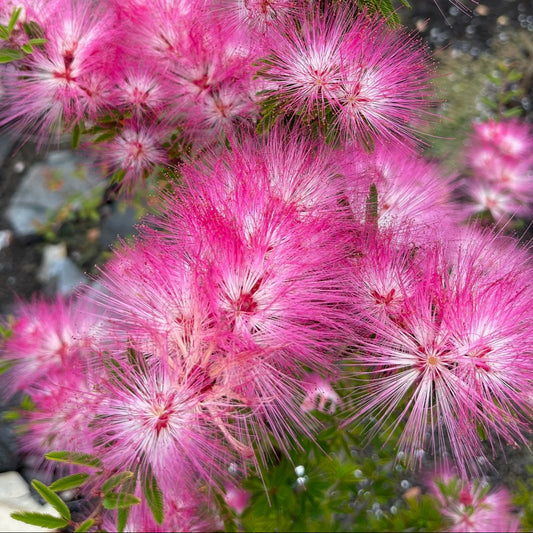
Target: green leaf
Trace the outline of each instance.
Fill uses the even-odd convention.
[[[506,118],[510,118],[519,116],[522,114],[522,110],[519,108],[513,108],[503,112],[502,115]]]
[[[133,477],[133,472],[129,471],[125,471],[113,476],[106,481],[103,485],[101,491],[106,494],[119,485],[123,483],[127,480]]]
[[[103,500],[103,505],[105,509],[123,509],[141,503],[141,500],[137,497],[131,494],[124,492],[120,493],[110,493],[105,496]]]
[[[495,110],[498,108],[498,104],[489,98],[485,97],[482,97],[481,99],[484,105],[485,105],[490,109]]]
[[[129,517],[130,510],[130,506],[125,508],[119,509],[117,511],[117,532],[122,533],[124,530],[126,526],[127,521]]]
[[[82,473],[77,473],[71,475],[60,478],[53,482],[49,487],[52,490],[56,492],[68,490],[79,487],[84,484],[90,474]]]
[[[0,39],[4,40],[8,40],[9,38],[9,34],[6,26],[0,24]]]
[[[79,146],[80,139],[81,135],[81,128],[78,122],[73,127],[71,144],[73,149],[77,149]]]
[[[100,459],[92,455],[75,452],[63,451],[53,451],[45,455],[46,458],[50,460],[55,461],[86,466],[94,468],[101,468],[102,466]]]
[[[24,22],[23,27],[25,32],[30,39],[31,44],[42,44],[40,43],[31,42],[34,40],[41,40],[45,42],[47,41],[44,38],[44,33],[40,26],[34,21],[29,22]]]
[[[155,520],[158,524],[162,524],[164,517],[164,509],[163,494],[157,483],[156,477],[153,474],[151,468],[149,468],[146,475],[142,481],[142,489],[143,495],[150,509]]]
[[[378,219],[378,194],[376,185],[373,182],[370,187],[366,202],[366,221],[372,223],[376,223]]]
[[[71,516],[70,510],[62,499],[46,485],[39,481],[34,479],[31,483],[35,489],[43,498],[46,501],[56,509],[61,516],[63,518],[68,521],[70,520]]]
[[[33,47],[31,44],[27,43],[23,45],[22,44],[21,48],[26,54],[30,54],[33,53]]]
[[[45,44],[47,41],[47,39],[43,38],[33,38],[28,41],[28,44],[34,45],[38,45]]]
[[[94,519],[90,518],[81,523],[75,530],[74,529],[75,533],[80,533],[88,531],[93,525],[95,521]]]
[[[18,19],[22,11],[22,7],[18,7],[13,10],[7,29],[10,36]]]
[[[117,133],[115,130],[111,129],[106,131],[105,131],[97,137],[91,141],[95,144],[96,144],[104,142],[111,140],[115,137]]]
[[[0,375],[1,375],[11,368],[14,364],[14,362],[12,361],[4,360],[0,360]]]
[[[117,183],[121,183],[124,178],[127,172],[123,169],[117,169],[119,170],[115,171],[111,178],[111,184]]]
[[[55,517],[47,514],[34,512],[21,511],[15,512],[10,515],[13,519],[35,526],[51,529],[57,529],[65,527],[69,524],[69,521],[62,518]]]
[[[21,50],[17,50],[9,49],[5,48],[7,49],[0,49],[0,64],[22,59],[24,56],[23,52]]]

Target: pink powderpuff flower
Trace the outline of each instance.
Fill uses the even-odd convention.
[[[156,166],[164,164],[167,160],[167,155],[163,146],[169,130],[165,125],[145,123],[141,120],[132,120],[125,125],[111,141],[96,146],[104,166],[108,166],[112,172],[118,173],[121,190],[131,193],[134,188],[150,175]]]
[[[533,211],[533,198],[531,193],[533,182],[533,136],[527,124],[512,120],[498,122],[492,120],[475,124],[466,153],[466,164],[472,174],[462,179],[462,191],[471,204],[467,209],[470,214],[489,213],[499,226],[505,223],[513,216],[529,217]]]
[[[136,473],[142,483],[154,476],[163,493],[172,499],[192,490],[200,480],[213,489],[221,486],[227,464],[236,458],[236,451],[224,439],[223,427],[229,424],[229,417],[239,417],[230,399],[214,390],[214,381],[203,368],[178,356],[171,358],[166,347],[161,347],[162,355],[155,350],[150,353],[143,353],[134,346],[123,346],[119,343],[114,349],[110,347],[104,356],[103,379],[97,379],[99,400],[88,435],[95,443],[95,453],[100,455],[105,468],[112,472],[128,469]]]
[[[217,531],[223,529],[223,524],[207,495],[198,489],[185,494],[183,493],[173,499],[164,495],[164,518],[162,523],[158,524],[154,519],[150,509],[145,501],[131,507],[129,512],[124,531],[133,533],[137,532],[156,533],[176,532],[193,533],[201,533],[211,531]],[[116,530],[116,512],[110,511],[104,512],[103,527],[108,531]],[[143,501],[143,495],[139,490],[138,497]]]
[[[6,376],[6,394],[11,395],[20,391],[26,391],[30,388],[47,380],[49,376],[83,364],[96,342],[98,335],[97,319],[91,314],[90,305],[84,300],[71,301],[61,298],[51,302],[36,297],[31,303],[19,303],[11,337],[5,341],[2,351],[2,358],[13,364]]]
[[[468,200],[464,205],[463,215],[467,218],[481,216],[488,214],[498,227],[502,227],[510,221],[512,217],[517,216],[528,217],[533,211],[533,204],[526,201],[509,190],[501,187],[496,184],[484,180],[472,178],[464,179],[461,188]]]
[[[418,450],[428,445],[432,452],[445,449],[446,440],[461,473],[479,468],[471,458],[483,456],[478,429],[482,430],[493,447],[502,442],[515,443],[526,442],[527,421],[531,415],[531,384],[528,377],[532,371],[530,302],[531,298],[531,268],[526,268],[511,258],[511,266],[498,271],[491,254],[476,255],[477,248],[459,248],[459,243],[449,243],[456,251],[455,255],[443,250],[424,250],[428,258],[423,277],[419,278],[414,294],[403,302],[401,314],[386,320],[360,316],[373,335],[363,335],[353,341],[362,349],[354,355],[354,361],[365,368],[361,373],[369,376],[368,382],[360,388],[354,416],[373,415],[379,427],[389,422],[393,429],[404,419],[405,425],[399,445],[405,447],[412,463]]]
[[[298,0],[215,0],[211,2],[210,7],[222,20],[236,31],[245,32],[249,32],[251,37],[262,37],[266,35],[271,27],[276,25],[294,13],[297,9],[302,7],[302,2]]]
[[[339,205],[342,201],[342,183],[336,153],[320,141],[302,140],[300,130],[287,131],[283,128],[273,128],[266,137],[261,137],[246,130],[231,141],[232,151],[212,152],[204,157],[202,162],[185,166],[182,171],[191,192],[191,199],[180,200],[186,192],[179,191],[171,201],[171,211],[182,217],[197,217],[203,210],[211,209],[228,219],[235,220],[235,228],[249,240],[253,239],[256,230],[262,232],[268,223],[273,240],[280,232],[276,230],[280,217],[287,217],[289,212],[293,210],[296,223],[319,218],[336,220],[332,225],[340,224]],[[205,199],[200,206],[186,208],[181,206],[183,201],[197,203],[196,198]],[[182,223],[191,227],[192,221]]]
[[[341,398],[335,391],[332,386],[330,381],[325,379],[316,373],[312,373],[303,382],[303,387],[306,394],[301,406],[304,411],[310,411],[316,409],[321,412],[326,412],[334,414],[341,402]]]
[[[405,35],[389,28],[383,20],[363,12],[356,14],[350,8],[329,9],[324,15],[317,10],[310,10],[297,17],[297,23],[282,24],[269,34],[270,54],[265,60],[266,65],[260,73],[277,86],[265,93],[279,101],[282,108],[304,116],[309,121],[317,120],[326,127],[327,132],[346,140],[356,140],[366,145],[372,145],[372,139],[400,141],[407,145],[414,139],[413,126],[423,122],[422,117],[428,113],[430,92],[430,70],[427,52],[413,35]]]
[[[478,146],[489,146],[499,151],[502,156],[516,160],[533,159],[533,137],[529,125],[516,119],[510,119],[501,121],[490,120],[483,122],[476,122],[473,126],[473,133],[471,142]]]
[[[478,480],[470,481],[461,479],[446,471],[434,475],[429,483],[430,492],[436,499],[440,511],[450,525],[444,531],[473,533],[480,532],[505,532],[514,533],[518,531],[520,526],[520,521],[517,515],[513,512],[510,495],[504,487],[492,491],[489,485]]]
[[[228,507],[232,510],[239,516],[249,507],[252,494],[248,491],[240,487],[234,485],[228,484],[226,486],[224,499]]]
[[[167,106],[167,101],[170,97],[171,91],[161,74],[156,68],[148,68],[144,66],[137,65],[137,62],[131,57],[123,58],[125,64],[121,73],[116,75],[116,86],[114,90],[115,98],[118,106],[126,111],[131,111],[138,121],[147,116],[149,121],[152,121],[163,113]]]
[[[0,116],[0,125],[12,124],[18,131],[37,135],[41,142],[61,125],[68,127],[87,117],[94,118],[94,114],[104,108],[109,87],[106,77],[108,70],[112,68],[114,50],[113,41],[120,38],[114,26],[113,17],[90,4],[71,0],[52,0],[46,4],[47,17],[42,22],[42,29],[47,42],[22,60],[16,69],[10,69],[5,72],[3,101]]]
[[[35,456],[47,468],[52,469],[53,465],[44,461],[44,455],[51,451],[69,450],[84,453],[93,453],[92,441],[86,437],[89,433],[89,426],[93,419],[95,408],[99,401],[98,395],[91,389],[88,378],[89,370],[87,363],[72,362],[68,365],[47,374],[46,379],[42,379],[27,390],[32,406],[31,410],[23,411],[20,425],[22,432],[20,437],[21,451]]]
[[[353,292],[353,301],[360,313],[372,316],[379,320],[400,319],[403,312],[403,305],[414,293],[423,271],[424,260],[414,244],[410,244],[407,232],[401,243],[397,243],[397,236],[395,232],[377,232],[370,230],[364,236],[354,254],[351,281],[348,290]]]
[[[345,178],[346,196],[357,224],[364,224],[376,225],[379,231],[396,232],[398,243],[408,235],[410,242],[423,243],[448,233],[457,217],[456,210],[451,202],[452,187],[450,178],[444,177],[437,166],[412,153],[405,154],[405,149],[398,145],[392,146],[378,144],[371,154],[353,147],[343,154],[343,174]],[[376,188],[377,198],[372,198],[372,187]],[[375,206],[370,204],[378,202]]]

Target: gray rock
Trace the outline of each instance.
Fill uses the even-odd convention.
[[[102,180],[91,160],[85,160],[81,154],[67,150],[49,152],[43,163],[37,163],[30,168],[12,198],[6,213],[6,217],[18,237],[26,237],[35,234],[39,225],[45,224],[56,210],[67,203],[71,203],[74,207],[92,194],[101,194]]]
[[[14,145],[14,140],[9,136],[3,133],[0,137],[0,167],[5,163],[6,158],[10,153]]]
[[[60,244],[48,245],[43,249],[43,257],[41,265],[37,275],[39,280],[45,285],[45,292],[51,295],[59,294],[64,295],[69,295],[81,285],[86,283],[87,279],[77,266],[67,255],[67,248],[65,243],[58,243]]]
[[[107,247],[117,242],[117,236],[124,237],[134,234],[136,231],[135,225],[139,222],[136,211],[133,207],[128,207],[124,210],[120,210],[115,203],[112,208],[111,212],[103,221],[99,241],[101,245]]]

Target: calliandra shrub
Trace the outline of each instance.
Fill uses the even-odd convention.
[[[431,60],[417,39],[381,19],[375,1],[347,5],[281,1],[259,2],[156,0],[106,0],[90,3],[72,0],[26,0],[1,48],[15,53],[2,68],[1,124],[44,144],[50,136],[68,132],[74,143],[93,144],[114,182],[132,194],[157,167],[167,168],[158,211],[142,221],[137,238],[117,246],[92,287],[73,302],[40,300],[18,307],[2,347],[7,395],[26,393],[33,408],[22,414],[24,450],[31,454],[57,448],[90,455],[99,470],[80,491],[88,500],[101,498],[91,512],[106,529],[142,531],[223,529],[226,518],[222,502],[244,517],[250,508],[242,483],[258,473],[271,500],[265,471],[308,441],[315,455],[323,452],[318,439],[324,417],[335,415],[338,427],[358,421],[369,439],[378,433],[401,433],[397,445],[409,466],[417,467],[428,450],[437,464],[455,464],[466,488],[468,475],[480,473],[488,444],[494,454],[506,445],[527,445],[532,406],[531,268],[529,254],[510,239],[459,226],[460,208],[453,204],[453,180],[416,153],[417,131],[431,115]],[[475,126],[482,146],[502,153],[502,161],[527,160],[531,142],[524,126],[514,122]],[[515,200],[525,207],[529,177],[513,179]],[[0,14],[8,25],[12,3],[3,3]],[[480,524],[486,516],[484,503],[472,511]],[[298,492],[307,490],[305,476],[298,475]],[[484,499],[472,484],[471,502]],[[43,36],[32,49],[25,47],[36,35]]]

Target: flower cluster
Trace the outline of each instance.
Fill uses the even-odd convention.
[[[200,530],[221,528],[214,501],[225,491],[227,504],[241,513],[248,503],[239,479],[267,464],[270,451],[288,454],[301,435],[314,439],[319,424],[314,411],[373,426],[368,433],[401,427],[399,445],[413,466],[428,449],[438,462],[449,456],[464,478],[478,471],[487,441],[491,448],[527,443],[533,396],[533,280],[530,254],[511,239],[462,224],[461,206],[454,203],[454,181],[417,152],[416,128],[431,107],[430,60],[415,38],[390,27],[362,3],[354,7],[297,1],[185,0],[21,0],[22,9],[13,24],[11,47],[37,33],[46,40],[33,51],[3,67],[0,124],[37,135],[40,142],[63,130],[93,138],[102,160],[130,189],[156,165],[180,164],[161,193],[160,212],[145,218],[134,241],[119,244],[95,283],[71,301],[21,303],[1,354],[10,367],[5,375],[6,395],[26,393],[33,405],[23,416],[25,449],[32,454],[61,448],[96,456],[105,482],[129,474],[129,498],[151,496],[117,518],[125,530]],[[483,180],[513,205],[507,211],[528,215],[532,140],[525,126],[515,121],[478,124],[469,162]],[[484,524],[489,497],[466,485],[468,518]],[[112,524],[113,514],[103,510],[102,524]],[[90,494],[101,493],[102,483],[93,482]],[[342,395],[335,390],[339,379],[345,386]]]
[[[482,532],[506,532],[513,533],[519,531],[519,520],[513,512],[509,494],[506,489],[502,488],[491,490],[490,484],[481,482],[466,482],[450,472],[444,471],[433,476],[429,484],[430,493],[435,497],[440,511],[450,525],[445,531],[454,532],[465,532],[469,533]]]
[[[533,213],[533,136],[528,125],[516,120],[499,121],[491,120],[474,124],[474,128],[467,153],[467,165],[471,172],[471,176],[465,177],[463,185],[464,193],[470,201],[467,211],[468,215],[489,214],[497,224],[505,224],[511,216],[530,217]]]

